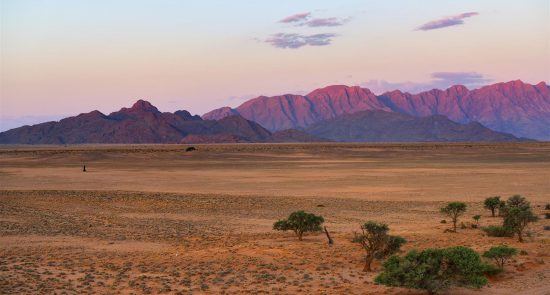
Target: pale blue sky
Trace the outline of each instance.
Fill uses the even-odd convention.
[[[533,83],[550,80],[550,9],[548,0],[499,1],[495,0],[363,1],[356,0],[336,1],[166,1],[113,1],[99,0],[89,1],[1,0],[1,71],[0,124],[10,118],[72,114],[97,109],[109,113],[140,98],[148,99],[162,110],[186,109],[199,114],[224,105],[236,106],[246,98],[262,94],[272,95],[293,92],[303,93],[330,84],[365,85],[378,92],[394,86],[413,91],[465,81],[473,85],[518,79]],[[425,31],[415,29],[434,20],[458,24]],[[281,19],[298,13],[310,13],[308,19],[297,23],[280,23]],[[342,25],[309,27],[307,20],[329,19]],[[459,73],[449,80],[433,80],[433,72]],[[478,14],[463,19],[458,15],[471,12]],[[281,48],[293,43],[297,48]]]

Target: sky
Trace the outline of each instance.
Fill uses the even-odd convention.
[[[187,110],[194,114],[201,114],[222,106],[237,106],[246,100],[260,95],[305,94],[316,88],[334,84],[359,85],[378,93],[395,89],[414,92],[462,84],[472,89],[487,84],[519,79],[531,83],[550,82],[550,0],[416,0],[342,0],[338,1],[318,0],[305,1],[289,0],[266,1],[240,0],[152,1],[130,0],[0,0],[0,131],[24,124],[42,122],[97,109],[107,114],[130,105],[138,99],[146,99],[163,111]]]

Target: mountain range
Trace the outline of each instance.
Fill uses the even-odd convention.
[[[48,122],[31,126],[25,126],[13,129],[0,133],[0,143],[9,144],[70,144],[93,143],[157,143],[202,142],[274,142],[312,141],[319,140],[299,130],[293,137],[280,136],[278,131],[273,133],[256,123],[245,119],[240,116],[230,116],[217,120],[204,120],[198,115],[193,116],[188,111],[161,112],[149,102],[139,99],[131,108],[123,108],[116,112],[106,115],[98,111],[94,111],[63,119],[58,122]]]
[[[517,80],[504,83],[499,83],[472,90],[460,85],[453,86],[445,90],[434,89],[416,94],[405,93],[397,90],[376,95],[366,88],[335,85],[315,90],[306,95],[294,95],[290,94],[270,97],[262,96],[247,101],[234,109],[226,107],[214,110],[203,115],[204,119],[219,119],[225,116],[238,114],[249,120],[255,121],[269,130],[273,131],[291,128],[300,129],[306,128],[313,124],[347,114],[369,110],[378,110],[406,114],[418,117],[442,115],[458,123],[478,122],[487,127],[496,131],[514,134],[516,136],[550,141],[550,87],[543,82],[533,85]]]
[[[290,142],[343,141],[360,142],[401,141],[516,141],[531,138],[543,140],[550,140],[550,87],[542,82],[536,86],[518,81],[499,83],[472,90],[462,86],[454,86],[444,90],[433,90],[416,94],[404,93],[398,90],[376,95],[366,88],[335,85],[315,90],[304,96],[290,94],[270,97],[262,96],[250,100],[235,108],[225,107],[217,109],[200,116],[192,115],[187,111],[161,112],[147,101],[139,100],[131,108],[124,108],[108,115],[95,111],[64,119],[30,126],[23,126],[0,133],[0,144],[68,144],[91,143],[173,143]]]

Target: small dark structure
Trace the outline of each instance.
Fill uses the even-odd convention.
[[[86,172],[86,165],[83,165],[83,167],[82,172]]]
[[[188,152],[196,151],[196,148],[192,146],[191,147],[187,147],[185,151]]]
[[[324,230],[328,239],[328,242],[329,246],[332,246],[334,242],[333,241],[333,240],[330,235],[326,227],[325,225]]]

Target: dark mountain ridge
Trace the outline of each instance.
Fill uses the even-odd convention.
[[[491,130],[476,122],[472,122],[465,124],[456,123],[441,115],[434,115],[426,117],[418,117],[398,113],[375,110],[373,111],[363,111],[342,115],[332,119],[316,123],[307,128],[306,133],[336,141],[351,142],[475,142],[479,141],[492,142],[508,142],[520,140],[512,135]]]
[[[130,108],[123,108],[106,116],[98,110],[63,119],[58,122],[48,122],[31,126],[25,126],[13,129],[0,133],[0,143],[7,144],[71,144],[94,143],[180,143],[185,137],[192,136],[186,140],[198,137],[202,141],[210,137],[215,140],[222,138],[227,141],[233,138],[241,142],[260,142],[287,141],[284,137],[278,135],[273,139],[271,132],[254,122],[245,119],[238,115],[226,117],[220,120],[204,120],[199,116],[193,116],[188,111],[161,112],[147,101],[139,100]]]

